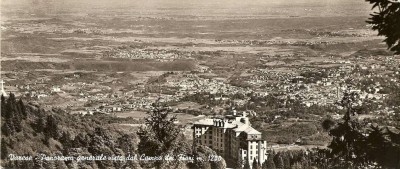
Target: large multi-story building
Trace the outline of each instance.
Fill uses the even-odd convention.
[[[251,127],[249,120],[245,112],[238,116],[235,111],[230,115],[226,115],[223,117],[217,117],[200,120],[194,123],[193,132],[194,144],[201,144],[209,147],[215,151],[224,158],[227,163],[228,167],[233,167],[240,158],[244,163],[247,159],[251,165],[253,163],[254,159],[261,164],[267,159],[267,145],[266,141],[262,140],[262,134],[258,131]]]

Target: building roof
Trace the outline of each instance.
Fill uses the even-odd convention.
[[[194,125],[212,125],[210,126],[214,125],[213,120],[214,119],[205,118],[207,119],[203,119],[195,122]]]
[[[249,126],[244,132],[248,134],[260,134],[262,133],[253,128]]]

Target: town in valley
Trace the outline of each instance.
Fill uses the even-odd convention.
[[[236,0],[222,3],[211,1],[193,1],[187,2],[152,0],[158,3],[141,1],[118,3],[103,0],[99,1],[85,0],[79,3],[74,1],[67,3],[63,1],[28,1],[18,0],[1,2],[1,91],[4,96],[12,94],[30,104],[39,106],[46,111],[62,111],[72,116],[106,116],[110,119],[104,122],[118,129],[135,133],[144,125],[147,112],[154,110],[154,103],[166,104],[176,118],[174,124],[178,125],[190,143],[205,145],[211,148],[228,162],[234,163],[238,157],[247,157],[252,165],[254,159],[265,161],[270,151],[304,150],[312,148],[326,148],[333,137],[320,125],[325,119],[342,120],[346,109],[339,104],[346,92],[353,92],[359,95],[358,105],[363,105],[355,117],[367,124],[377,124],[387,126],[397,132],[400,125],[400,109],[396,95],[400,90],[400,56],[388,50],[383,38],[366,22],[372,7],[363,1],[350,1],[336,0],[324,2],[301,0],[297,2],[256,1],[243,4]]]

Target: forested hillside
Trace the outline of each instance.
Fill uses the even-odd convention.
[[[71,161],[47,161],[43,160],[13,161],[9,161],[8,154],[23,155],[27,155],[36,157],[42,154],[49,156],[59,156],[98,155],[103,154],[108,156],[115,155],[125,155],[134,153],[137,139],[134,133],[125,133],[118,130],[108,123],[107,119],[111,120],[112,117],[71,115],[61,110],[45,111],[37,105],[26,103],[19,98],[18,102],[12,93],[8,98],[1,97],[1,106],[2,114],[1,118],[2,124],[1,157],[3,166],[13,168],[107,168],[114,167],[118,168],[125,167],[137,168],[139,165],[132,162],[130,163],[122,161],[87,161],[83,162]]]
[[[84,116],[80,115],[73,115],[61,110],[46,111],[39,106],[32,103],[26,103],[20,99],[17,100],[12,93],[8,98],[1,96],[1,120],[2,124],[1,129],[2,133],[1,146],[1,154],[2,166],[8,168],[33,168],[37,169],[42,168],[129,168],[141,168],[154,167],[152,163],[147,161],[133,160],[77,160],[79,156],[89,157],[92,156],[103,156],[108,157],[117,156],[128,157],[139,153],[147,155],[160,155],[155,153],[168,153],[173,156],[177,156],[181,154],[192,156],[193,152],[198,156],[202,156],[206,157],[217,154],[207,147],[201,146],[197,146],[196,151],[192,150],[191,143],[183,137],[183,135],[178,126],[169,123],[169,129],[174,129],[176,133],[175,137],[167,136],[170,142],[169,147],[161,150],[149,149],[156,140],[161,145],[166,145],[166,143],[151,137],[155,131],[150,128],[143,128],[139,131],[127,130],[118,127],[118,121],[129,121],[129,119],[122,119],[103,114],[89,115]],[[155,167],[174,168],[177,166],[180,168],[209,168],[211,165],[214,168],[224,168],[224,161],[207,162],[171,160],[173,161],[159,161]],[[75,160],[37,160],[44,156],[51,157],[75,157]],[[10,154],[21,156],[33,156],[32,160],[10,160]],[[151,115],[160,115],[160,112],[152,112]],[[168,119],[159,119],[164,123]],[[139,143],[138,132],[142,141]],[[145,135],[140,135],[140,133],[148,133]]]

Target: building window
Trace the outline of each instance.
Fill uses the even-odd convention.
[[[250,154],[252,154],[252,151],[250,151]]]

